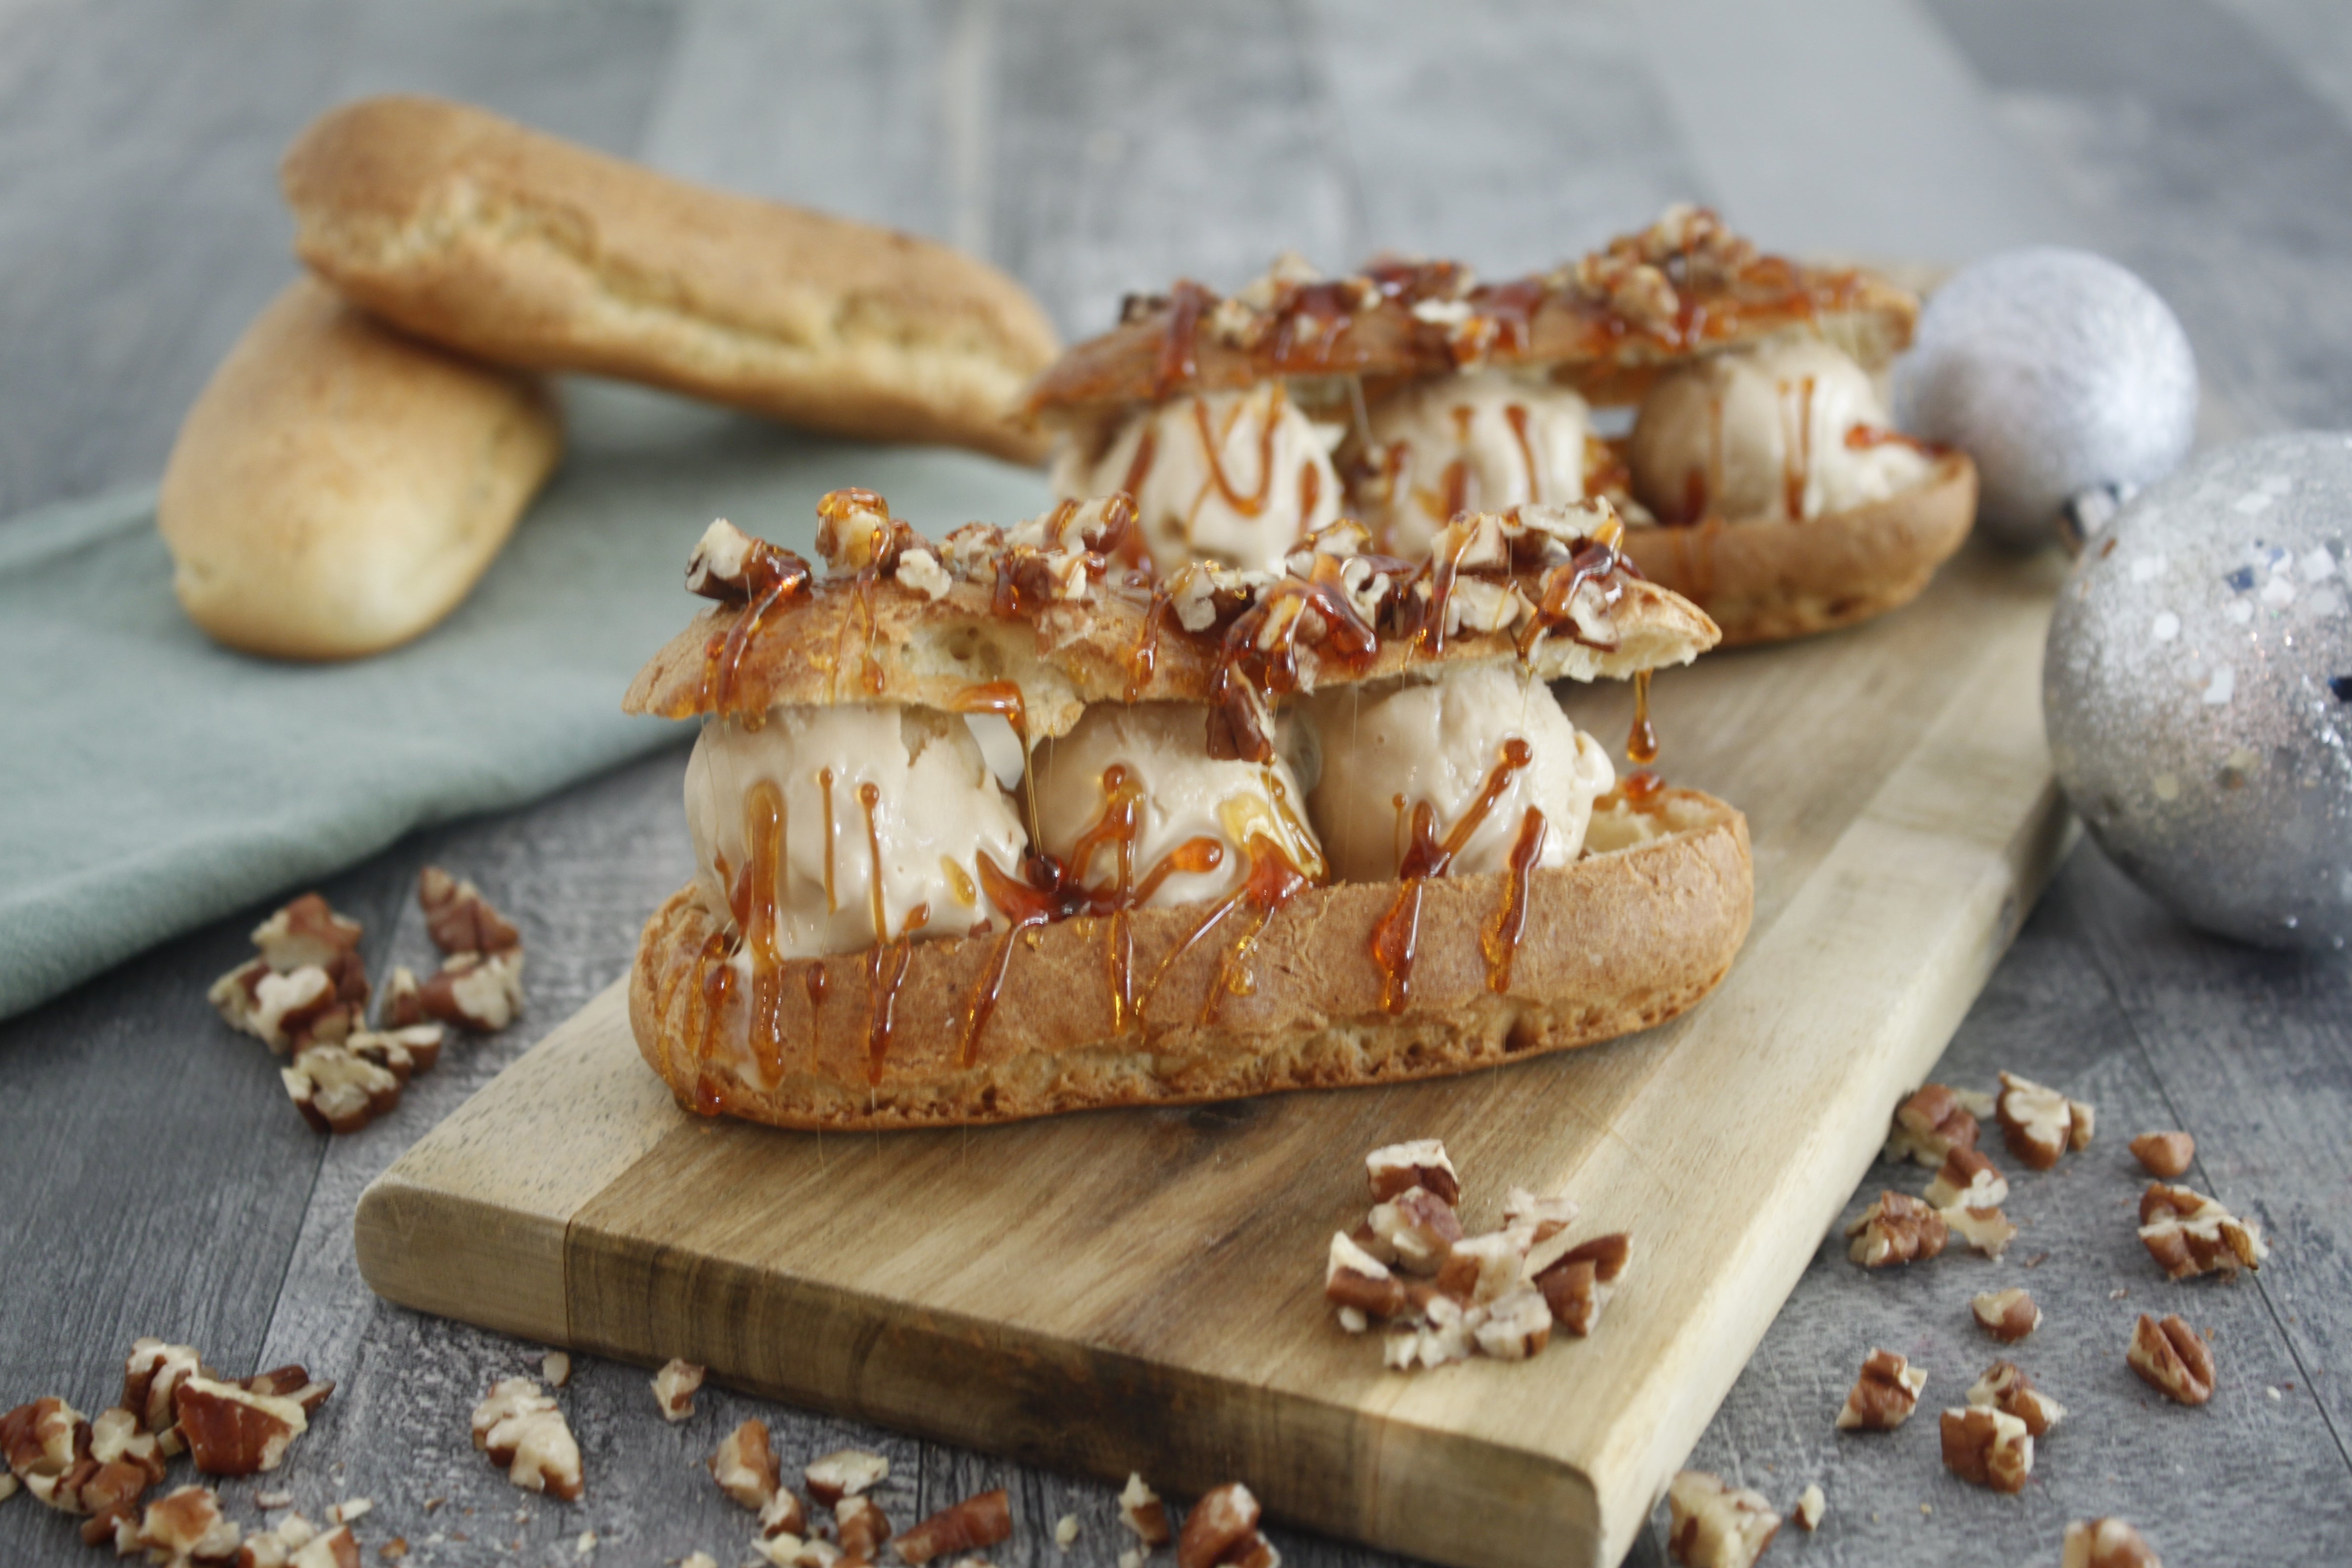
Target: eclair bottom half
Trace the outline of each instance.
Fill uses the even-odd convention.
[[[1628,1034],[1678,1016],[1727,973],[1752,918],[1752,868],[1745,817],[1701,792],[1666,789],[1637,804],[1612,795],[1596,805],[1582,858],[1557,869],[1306,888],[1269,910],[1248,902],[1132,910],[823,957],[748,963],[691,884],[668,900],[646,927],[630,984],[630,1019],[641,1052],[685,1107],[800,1130],[881,1130],[1006,1121],[1092,1108],[1197,1103],[1286,1090],[1396,1082],[1460,1073]]]

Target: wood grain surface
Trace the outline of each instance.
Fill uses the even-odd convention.
[[[1708,198],[1774,246],[1957,261],[2026,240],[2092,244],[2143,273],[2182,315],[2206,373],[2203,439],[2352,416],[2352,32],[2338,0],[1835,0],[1780,8],[1722,0],[1432,7],[1380,0],[1165,7],[1062,0],[612,0],[585,10],[522,0],[152,0],[133,7],[0,1],[0,514],[155,478],[184,409],[246,321],[293,274],[274,163],[308,117],[349,95],[388,89],[447,93],[691,176],[901,226],[980,249],[1040,292],[1066,334],[1099,327],[1122,291],[1183,273],[1230,285],[1285,246],[1341,262],[1383,246],[1461,252],[1502,268],[1581,247],[1680,196]],[[2033,1223],[2006,1262],[1865,1276],[1822,1243],[1689,1459],[1785,1500],[1811,1479],[1831,1497],[1821,1533],[1782,1532],[1768,1564],[2054,1563],[2064,1520],[2117,1513],[2138,1521],[2171,1563],[2352,1559],[2352,1393],[2343,1385],[2352,1315],[2352,965],[2255,955],[2180,928],[2085,846],[2074,852],[1934,1071],[1977,1084],[2003,1066],[2090,1094],[2115,1134],[2177,1123],[2200,1139],[2199,1178],[2279,1243],[2261,1277],[2227,1287],[2164,1284],[2127,1235],[2133,1170],[2116,1141],[2018,1185],[2010,1212]],[[351,1217],[369,1179],[625,970],[639,918],[688,873],[674,752],[513,814],[425,831],[323,889],[368,925],[371,968],[430,957],[407,888],[427,860],[466,869],[519,917],[530,944],[530,1013],[508,1034],[455,1049],[394,1117],[350,1139],[315,1138],[286,1107],[268,1056],[211,1017],[201,988],[242,955],[259,908],[161,948],[0,1029],[0,1403],[53,1392],[102,1405],[131,1335],[191,1338],[235,1371],[300,1359],[342,1387],[279,1476],[306,1509],[365,1494],[369,1557],[398,1535],[417,1564],[742,1562],[743,1519],[699,1464],[735,1420],[767,1418],[788,1469],[850,1442],[891,1457],[882,1503],[902,1523],[980,1489],[1009,1487],[1018,1532],[992,1555],[1004,1568],[1108,1568],[1123,1542],[1105,1486],[715,1387],[683,1427],[661,1421],[636,1366],[588,1357],[562,1398],[591,1467],[588,1499],[567,1507],[516,1493],[470,1448],[465,1415],[489,1380],[529,1369],[540,1346],[384,1304],[358,1278]],[[2015,1500],[1970,1489],[1938,1467],[1932,1426],[1860,1440],[1830,1425],[1862,1353],[1883,1343],[1931,1366],[1931,1400],[1965,1387],[1989,1352],[1962,1315],[1979,1279],[2031,1284],[2051,1313],[2025,1363],[2075,1412]],[[2160,1303],[2219,1330],[2224,1386],[2202,1411],[2165,1406],[2123,1370],[2117,1337],[2137,1307]],[[0,1563],[91,1563],[68,1522],[22,1500],[0,1506]],[[1384,1568],[1388,1556],[1283,1529],[1291,1568]],[[1759,746],[1803,744],[1802,728],[1764,703],[1742,732]],[[1664,1562],[1662,1510],[1628,1562]],[[1064,1514],[1081,1521],[1069,1553],[1050,1544]],[[247,1523],[255,1482],[224,1489]],[[1876,1168],[1848,1211],[1899,1173]]]
[[[404,1157],[361,1198],[355,1246],[367,1283],[401,1304],[649,1364],[683,1355],[744,1389],[1118,1481],[1130,1468],[1192,1492],[1239,1474],[1280,1519],[1469,1568],[1617,1562],[1885,1136],[1891,1107],[1924,1077],[2053,866],[2065,832],[2033,703],[2053,571],[1972,551],[1916,606],[1798,658],[1723,655],[1658,679],[1654,710],[1675,777],[1722,784],[1752,816],[1760,879],[1756,927],[1728,981],[1688,1016],[1648,1034],[1486,1073],[1390,1089],[1288,1095],[1186,1111],[1112,1111],[971,1131],[829,1137],[701,1121],[680,1112],[639,1060],[618,989],[607,991]],[[1596,1335],[1519,1366],[1484,1362],[1410,1377],[1383,1371],[1377,1339],[1346,1336],[1319,1299],[1324,1245],[1365,1207],[1361,1154],[1388,1142],[1442,1136],[1464,1176],[1471,1228],[1496,1226],[1504,1187],[1572,1194],[1593,1231],[1630,1231],[1637,1258]],[[1774,746],[1754,720],[1768,712],[1802,742]],[[1576,705],[1618,716],[1604,694],[1576,692]]]

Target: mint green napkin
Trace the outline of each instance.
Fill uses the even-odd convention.
[[[171,561],[154,530],[152,489],[25,514],[0,525],[0,1017],[17,1013],[167,937],[372,855],[415,826],[524,802],[683,736],[682,726],[622,715],[619,699],[637,667],[699,607],[681,588],[691,545],[715,515],[806,553],[818,496],[844,484],[873,489],[934,536],[971,520],[1009,522],[1039,510],[1047,498],[1042,474],[963,453],[824,440],[628,389],[585,384],[569,388],[572,453],[475,593],[446,622],[412,645],[371,659],[325,667],[275,663],[223,650],[184,620],[170,590]]]

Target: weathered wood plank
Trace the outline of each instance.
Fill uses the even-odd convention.
[[[1344,254],[1350,231],[1350,193],[1316,100],[1318,86],[1289,8],[1230,0],[1189,7],[1092,5],[1078,0],[1023,0],[1008,6],[996,25],[997,108],[992,253],[1039,295],[1066,335],[1087,335],[1111,325],[1122,294],[1161,289],[1182,275],[1222,288],[1238,287],[1286,247],[1322,259]]]
[[[531,5],[281,4],[222,9],[192,0],[131,8],[32,8],[13,18],[0,66],[0,339],[7,344],[9,374],[0,384],[0,518],[43,502],[156,477],[184,412],[228,346],[295,269],[275,172],[281,149],[308,120],[334,101],[371,90],[423,89],[470,100],[603,146],[631,146],[668,24],[668,8],[630,1],[570,16]]]
[[[2004,1068],[2054,1086],[2097,1107],[2099,1139],[2045,1174],[2023,1171],[1990,1131],[1985,1143],[2013,1187],[2007,1212],[2024,1229],[1998,1264],[1955,1247],[1930,1263],[1876,1272],[1853,1266],[1833,1231],[1690,1460],[1761,1490],[1784,1509],[1808,1481],[1823,1486],[1831,1512],[1806,1552],[1831,1564],[2052,1561],[2066,1520],[2116,1514],[2138,1521],[2168,1561],[2222,1549],[2227,1528],[2208,1504],[2231,1497],[2230,1515],[2281,1561],[2327,1561],[2352,1539],[2352,1485],[2323,1403],[2331,1392],[2321,1346],[2298,1355],[2277,1304],[2340,1293],[2343,1215],[2311,1213],[2346,1184],[2341,1138],[2298,1143],[2291,1128],[2340,1125],[2344,1095],[2323,1085],[2302,1124],[2294,1091],[2246,1058],[2230,1084],[2205,1084],[2190,1107],[2174,1103],[2179,1075],[2149,1050],[2141,1008],[2165,1016],[2164,1036],[2210,1055],[2216,1013],[2244,1006],[2246,993],[2218,977],[2244,972],[2245,954],[2129,914],[2143,900],[2088,846],[2071,858],[1935,1070],[1937,1082],[1990,1089]],[[2137,1131],[2186,1124],[2220,1161],[2261,1150],[2260,1197],[2275,1193],[2282,1150],[2306,1152],[2306,1199],[2286,1217],[2267,1200],[2249,1206],[2285,1235],[2259,1280],[2167,1282],[2136,1238],[2136,1202],[2147,1179],[2124,1145]],[[2015,1360],[2069,1410],[2066,1421],[2038,1447],[2032,1484],[2013,1500],[1968,1487],[1940,1467],[1935,1420],[1997,1356]],[[2221,1383],[2210,1405],[2195,1410],[2171,1405],[2139,1383],[2122,1357],[2139,1312],[2179,1312],[2213,1334]],[[1863,1357],[1874,1346],[1900,1352],[1930,1373],[1918,1415],[1893,1435],[1837,1433],[1832,1423]],[[1974,1327],[1969,1296],[2013,1284],[2030,1289],[2046,1318],[2032,1338],[2004,1349]],[[1851,1218],[1884,1186],[1917,1194],[1928,1173],[1880,1162],[1847,1205]],[[2341,994],[2340,971],[2321,988]]]

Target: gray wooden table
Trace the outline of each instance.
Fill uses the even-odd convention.
[[[1286,246],[1336,265],[1384,247],[1468,255],[1493,271],[1547,263],[1688,195],[1713,201],[1772,247],[1956,261],[2032,238],[2096,245],[2147,276],[2189,323],[2209,381],[2205,437],[2352,421],[2352,24],[2338,0],[1842,0],[1766,16],[1736,0],[1437,10],[1381,0],[1102,5],[1059,0],[772,5],[742,0],[598,5],[0,2],[0,516],[155,476],[181,413],[236,333],[291,272],[275,156],[308,117],[346,96],[399,87],[458,96],[678,173],[940,235],[1018,273],[1073,335],[1107,322],[1119,292],[1185,273],[1231,285]],[[366,1495],[369,1550],[402,1536],[415,1563],[665,1563],[698,1548],[737,1563],[749,1531],[699,1468],[719,1433],[748,1413],[768,1417],[788,1465],[850,1441],[892,1457],[885,1506],[901,1522],[986,1485],[1011,1486],[1020,1531],[999,1563],[1054,1563],[1053,1521],[1082,1521],[1071,1562],[1108,1564],[1122,1543],[1105,1488],[709,1391],[687,1426],[659,1421],[639,1368],[587,1363],[566,1397],[592,1477],[586,1500],[566,1508],[515,1492],[469,1449],[466,1412],[491,1378],[526,1370],[540,1349],[383,1305],[356,1277],[349,1223],[360,1189],[416,1136],[625,967],[640,919],[688,868],[673,752],[517,813],[415,837],[323,889],[368,925],[371,972],[427,953],[407,889],[427,859],[470,873],[523,923],[531,953],[528,1021],[415,1084],[399,1116],[350,1139],[317,1139],[288,1110],[268,1059],[209,1018],[203,986],[241,957],[254,910],[163,947],[0,1029],[0,1405],[54,1391],[99,1408],[134,1335],[191,1340],[230,1370],[299,1359],[341,1389],[280,1477],[307,1509]],[[1885,1344],[1931,1368],[1930,1405],[1952,1401],[1990,1356],[1937,1275],[1864,1276],[1826,1244],[1691,1460],[1787,1500],[1817,1479],[1832,1501],[1821,1535],[1784,1534],[1771,1562],[2054,1563],[2064,1520],[2116,1512],[2140,1521],[2173,1563],[2352,1560],[2352,968],[2234,950],[2179,927],[2086,847],[2074,854],[1965,1025],[1938,1076],[1979,1085],[2007,1066],[2097,1102],[2102,1142],[2051,1176],[2022,1178],[2011,1210],[2032,1225],[1994,1278],[2029,1282],[2050,1317],[2021,1359],[2073,1410],[2020,1499],[1967,1489],[1938,1468],[1932,1416],[1889,1438],[1840,1438],[1830,1423],[1864,1352]],[[2129,1236],[2129,1132],[2176,1125],[2199,1138],[2197,1184],[2267,1225],[2276,1255],[2255,1281],[2168,1287]],[[2130,1377],[2119,1352],[2134,1312],[2178,1308],[2215,1332],[2222,1385],[2204,1410],[2168,1407]],[[84,1561],[66,1522],[25,1499],[0,1507],[0,1563]],[[1285,1536],[1301,1563],[1370,1563],[1358,1549]],[[247,1521],[254,1486],[226,1489]]]

